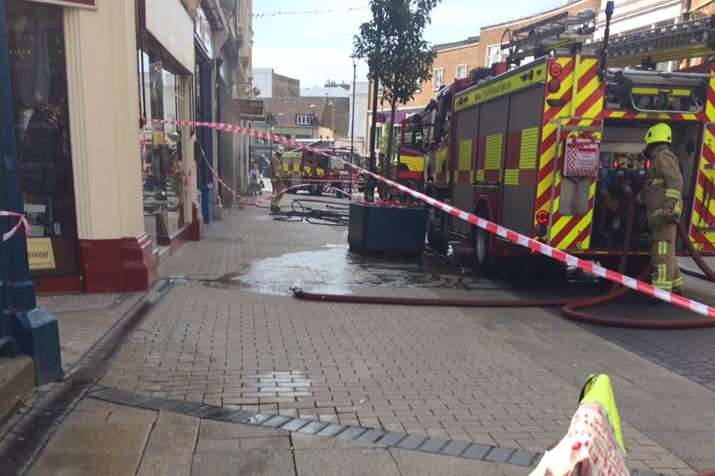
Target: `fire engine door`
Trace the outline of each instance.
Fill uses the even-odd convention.
[[[450,175],[453,181],[453,192],[452,196],[453,204],[462,210],[474,211],[474,161],[479,122],[479,108],[472,108],[460,112],[455,115],[456,139],[453,150],[451,165],[453,169]],[[470,232],[470,225],[462,220],[453,220],[453,229],[465,234]]]
[[[503,194],[501,216],[501,224],[522,234],[531,235],[534,212],[534,200],[537,178],[537,161],[539,146],[540,125],[542,120],[543,88],[538,87],[516,93],[512,95],[509,107],[508,129],[506,137],[506,151],[503,176]]]

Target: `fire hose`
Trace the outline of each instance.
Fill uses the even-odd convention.
[[[695,320],[671,319],[667,320],[651,319],[625,318],[597,315],[583,311],[584,309],[603,305],[611,302],[627,294],[631,289],[614,284],[611,290],[604,295],[588,298],[566,299],[510,299],[504,300],[460,298],[420,298],[406,297],[345,295],[307,292],[300,289],[293,289],[293,296],[298,299],[311,301],[345,303],[389,305],[459,307],[480,308],[498,308],[561,307],[563,317],[569,320],[593,325],[628,328],[672,330],[681,329],[693,329],[715,327],[715,320]],[[626,235],[618,268],[618,273],[623,273],[626,269],[632,238],[635,219],[635,197],[631,196],[629,200],[629,209],[627,219]],[[715,281],[715,272],[707,264],[693,246],[683,225],[678,223],[678,233],[684,242],[689,253],[709,281]],[[651,266],[647,266],[638,277],[639,281],[646,278],[651,270]]]

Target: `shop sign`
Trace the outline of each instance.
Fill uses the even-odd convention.
[[[31,271],[46,270],[54,270],[56,266],[51,238],[30,238],[27,240],[28,248],[29,267]]]
[[[40,3],[51,4],[63,6],[85,8],[94,9],[98,8],[96,4],[97,0],[27,0],[33,2]]]
[[[236,102],[237,111],[239,115],[243,118],[260,119],[264,118],[265,114],[264,108],[264,104],[263,100],[251,99],[237,99]]]

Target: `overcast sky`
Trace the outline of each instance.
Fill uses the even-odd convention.
[[[321,85],[328,79],[348,82],[352,81],[352,65],[351,58],[353,37],[362,22],[369,21],[369,10],[364,8],[356,11],[335,13],[280,15],[254,18],[254,38],[253,61],[254,67],[274,68],[277,73],[300,79],[302,87]],[[442,0],[441,4],[432,13],[432,24],[425,35],[429,42],[438,43],[457,41],[478,34],[480,26],[492,24],[546,10],[563,4],[565,0]],[[367,7],[369,0],[344,0],[340,2],[333,0],[254,0],[254,13],[292,12]],[[367,68],[363,64],[358,70],[358,81],[365,76]]]

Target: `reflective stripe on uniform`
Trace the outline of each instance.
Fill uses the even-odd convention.
[[[657,288],[664,290],[671,290],[673,286],[673,281],[668,280],[667,271],[667,264],[658,264],[656,268],[654,278],[652,281],[652,285]]]
[[[663,256],[667,255],[668,253],[668,242],[666,241],[660,241],[658,242],[657,243],[657,251],[658,255]]]
[[[665,194],[667,199],[668,198],[678,200],[681,198],[681,193],[679,190],[675,189],[666,189]]]
[[[664,183],[664,180],[659,178],[655,178],[653,179],[648,179],[647,181],[648,185],[652,185],[651,186],[655,185],[659,185]]]
[[[684,285],[684,280],[683,276],[679,276],[673,280],[672,284],[672,288],[674,289],[678,289],[683,287]]]

